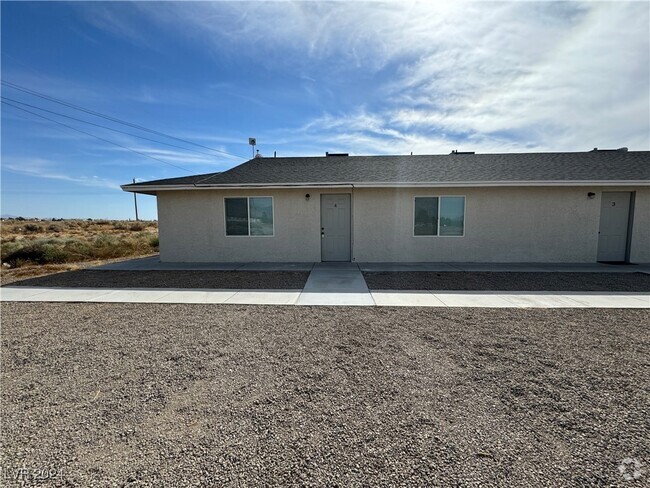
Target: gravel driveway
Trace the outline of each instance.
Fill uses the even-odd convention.
[[[624,457],[650,464],[650,413],[649,312],[641,310],[534,310],[231,306],[210,305],[2,303],[2,466],[5,479],[19,467],[58,470],[49,482],[61,486],[314,486],[637,486],[626,482],[617,469]]]
[[[558,273],[550,272],[414,272],[364,272],[363,274],[369,289],[418,290],[458,290],[529,291],[594,291],[625,292],[650,292],[650,274],[640,273],[630,273],[564,272]]]
[[[284,271],[205,271],[201,270],[185,271],[148,271],[144,270],[132,271],[104,270],[80,270],[60,273],[13,282],[10,286],[79,287],[154,288],[213,288],[222,289],[303,289],[310,272]]]

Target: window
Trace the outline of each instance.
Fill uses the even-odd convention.
[[[231,236],[249,235],[248,226],[248,205],[247,198],[226,198],[225,201],[226,223],[226,235]]]
[[[416,197],[414,205],[414,236],[464,236],[464,220],[465,200],[465,196],[447,196],[445,197]]]
[[[422,197],[418,198],[415,198],[415,216],[414,235],[419,236],[433,236],[438,235],[438,197]]]
[[[272,236],[274,231],[273,224],[273,201],[271,197],[239,197],[235,198],[225,198],[225,209],[226,231],[226,236]]]
[[[249,198],[249,215],[250,235],[273,235],[273,211],[272,198],[268,197],[257,197],[253,198]]]
[[[439,218],[440,236],[464,236],[464,217],[465,197],[460,197],[441,197],[440,202],[440,216]]]

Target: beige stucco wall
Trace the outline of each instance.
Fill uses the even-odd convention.
[[[631,241],[630,256],[630,262],[637,263],[650,263],[650,188],[646,187],[641,189],[636,189],[635,196],[635,206],[633,216],[633,229]],[[626,191],[622,187],[620,191]]]
[[[161,260],[168,262],[279,262],[285,261],[302,262],[320,261],[320,196],[309,190],[279,190],[225,191],[202,190],[198,191],[171,191],[158,193],[158,210]],[[269,196],[273,197],[274,217],[274,236],[225,236],[224,196]],[[304,199],[307,192],[313,196],[308,200]]]
[[[361,262],[401,261],[467,262],[595,262],[597,253],[601,188],[504,187],[500,188],[430,189],[379,189],[355,191],[354,203],[355,259]],[[429,195],[466,195],[465,233],[464,237],[413,237],[413,201],[414,197]],[[650,261],[648,231],[650,225],[648,188],[637,191],[636,207],[642,207],[636,212],[631,259],[635,261]],[[374,215],[381,215],[384,225],[377,225]],[[592,190],[596,195],[595,199],[589,199],[586,194]],[[389,227],[394,232],[385,232]]]
[[[436,262],[595,262],[597,252],[601,191],[636,191],[636,201],[631,249],[631,262],[650,262],[650,189],[580,187],[562,188],[503,188],[414,189],[354,189],[352,201],[352,218],[353,260],[360,262],[425,261]],[[325,191],[317,189],[221,191],[209,190],[160,192],[157,197],[160,232],[161,260],[169,262],[293,261],[298,262],[320,261],[320,194]],[[413,197],[431,195],[466,195],[465,233],[464,237],[413,237]],[[224,227],[224,196],[273,196],[275,232],[274,237],[226,237]],[[338,189],[326,193],[350,193],[350,189]],[[586,196],[591,190],[597,194],[593,200]],[[312,196],[309,200],[304,199],[307,192]]]

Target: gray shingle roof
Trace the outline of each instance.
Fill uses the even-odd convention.
[[[166,185],[170,186],[181,185],[193,185],[209,177],[213,177],[221,173],[210,173],[187,176],[163,179],[155,180],[148,181],[134,184],[122,185],[125,186],[130,186],[134,187],[145,186],[161,186]]]
[[[462,183],[527,182],[632,181],[647,182],[650,178],[650,151],[592,151],[588,152],[556,153],[466,154],[399,156],[351,156],[260,158],[250,160],[225,172],[152,181],[130,185],[125,185],[124,189],[185,185],[267,185],[338,184],[385,184]]]

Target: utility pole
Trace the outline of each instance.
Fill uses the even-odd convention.
[[[135,214],[135,218],[136,222],[139,220],[138,216],[137,197],[137,193],[135,192],[133,193],[134,197]],[[136,182],[136,180],[134,177],[133,179],[133,184],[137,183]]]

